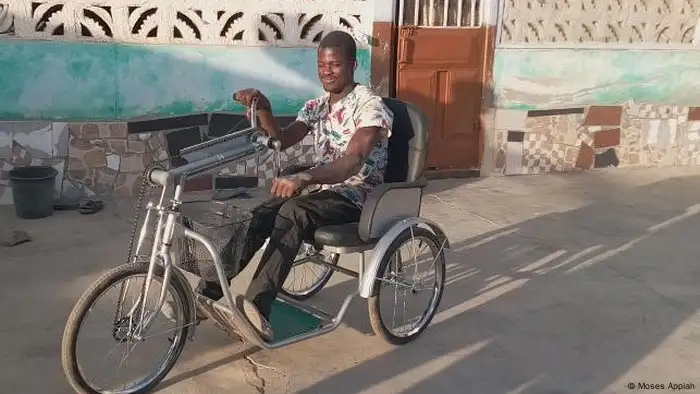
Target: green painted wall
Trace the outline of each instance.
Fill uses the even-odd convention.
[[[549,109],[596,104],[605,105],[621,104],[631,100],[648,103],[687,106],[700,106],[700,50],[623,50],[601,49],[502,49],[496,50],[494,69],[494,84],[495,104],[497,108],[526,109]]]
[[[0,40],[0,120],[120,120],[143,116],[165,116],[207,111],[232,110],[239,113],[243,109],[233,103],[231,96],[234,91],[248,87],[258,88],[269,96],[277,115],[294,115],[305,101],[322,93],[316,74],[316,48],[241,47],[140,45]],[[370,50],[360,50],[356,81],[369,84],[370,71]]]

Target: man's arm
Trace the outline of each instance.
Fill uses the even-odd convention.
[[[310,184],[333,184],[342,182],[359,172],[362,168],[367,158],[370,154],[382,132],[380,127],[373,126],[369,127],[358,128],[349,142],[344,154],[337,159],[327,164],[316,167],[304,172],[308,175]]]
[[[282,150],[301,142],[310,130],[309,122],[299,121],[299,118],[293,122],[283,131],[276,123],[272,112],[271,105],[266,96],[256,89],[245,89],[235,92],[232,98],[247,107],[250,107],[254,99],[258,98],[257,113],[260,129],[268,136],[279,139],[282,143]],[[299,114],[304,116],[301,120],[308,119],[308,102],[307,105]],[[251,113],[248,113],[249,118]]]
[[[260,127],[268,136],[276,138],[280,140],[282,144],[282,150],[285,150],[290,147],[295,145],[303,140],[305,136],[309,133],[310,129],[305,123],[295,120],[283,130],[278,126],[271,111],[269,110],[259,110],[258,115]]]

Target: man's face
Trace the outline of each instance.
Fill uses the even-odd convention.
[[[325,91],[332,93],[340,93],[348,84],[352,83],[356,64],[355,60],[350,60],[346,59],[342,52],[335,48],[323,48],[318,51],[318,75],[323,87]]]

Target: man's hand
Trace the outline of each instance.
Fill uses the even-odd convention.
[[[270,103],[267,97],[260,92],[259,90],[250,88],[241,90],[233,94],[233,99],[238,102],[246,106],[246,116],[250,121],[251,115],[251,107],[253,100],[257,98],[257,115],[258,127],[265,135],[282,140],[282,133],[273,116]]]
[[[271,110],[271,105],[267,97],[258,90],[256,89],[250,88],[248,89],[244,89],[234,93],[233,98],[236,101],[247,107],[251,106],[254,99],[256,98],[258,99],[257,108],[259,110]]]
[[[281,177],[274,179],[271,191],[271,194],[275,197],[291,198],[292,197],[304,188],[310,184],[311,178],[309,174],[304,172]]]

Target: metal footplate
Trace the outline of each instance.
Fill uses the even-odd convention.
[[[313,307],[306,305],[283,296],[278,297],[273,303],[270,323],[274,332],[275,339],[271,342],[263,343],[262,346],[269,349],[281,347],[333,331],[338,327],[352,299],[357,296],[358,292],[354,292],[345,298],[337,315],[333,316]],[[232,317],[226,310],[222,310],[223,306],[215,301],[200,294],[194,293],[199,312],[206,315],[216,327],[235,340],[246,342],[245,338],[234,326]]]

